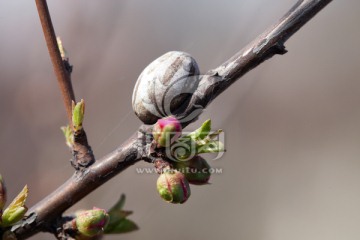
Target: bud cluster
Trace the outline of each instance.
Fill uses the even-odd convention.
[[[206,153],[220,152],[224,151],[224,145],[220,142],[213,139],[223,131],[219,130],[211,133],[211,120],[205,121],[200,128],[185,136],[181,136],[182,129],[181,124],[175,117],[171,116],[162,119],[159,119],[153,128],[153,145],[160,149],[165,147],[165,152],[170,154],[165,156],[170,160],[169,165],[160,171],[160,175],[157,181],[157,189],[161,197],[166,201],[172,203],[183,203],[187,201],[191,193],[189,184],[202,185],[208,183],[211,175],[210,166],[205,159],[197,154]],[[173,146],[184,146],[182,149]],[[158,161],[155,161],[155,166]]]

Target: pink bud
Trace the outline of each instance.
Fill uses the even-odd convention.
[[[165,118],[159,119],[153,128],[153,134],[154,140],[157,144],[157,147],[167,147],[169,146],[181,136],[182,128],[180,123],[175,117],[171,116]]]
[[[80,233],[86,236],[92,237],[102,233],[109,220],[109,216],[105,210],[97,208],[94,207],[92,210],[88,210],[80,212],[76,217],[75,221],[77,229]]]
[[[176,170],[169,169],[169,170],[163,172],[159,177],[157,181],[157,188],[160,195],[165,201],[172,203],[184,203],[189,197],[191,193],[189,184],[187,180],[183,174]]]

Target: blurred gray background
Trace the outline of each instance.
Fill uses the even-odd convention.
[[[161,200],[156,190],[156,174],[136,174],[136,167],[150,167],[145,163],[137,164],[98,189],[71,209],[99,207],[109,208],[123,192],[127,197],[126,209],[135,211],[131,218],[138,223],[140,230],[126,235],[108,237],[105,239],[188,239],[315,240],[360,239],[360,47],[360,2],[355,0],[333,1],[285,44],[289,52],[283,56],[276,56],[249,73],[213,102],[202,116],[201,121],[211,117],[215,128],[223,128],[226,135],[226,153],[223,158],[211,162],[212,166],[223,169],[223,173],[214,175],[209,186],[193,186],[191,199],[184,205],[171,205]],[[74,67],[73,82],[77,97],[86,99],[86,117],[84,125],[96,156],[101,157],[115,148],[136,130],[140,122],[131,110],[132,89],[141,70],[154,59],[170,50],[179,50],[191,53],[199,63],[202,72],[217,66],[239,50],[283,15],[297,1],[293,0],[189,1],[139,1],[51,0],[49,6],[57,35],[61,36]],[[69,163],[70,155],[59,128],[66,123],[66,115],[45,44],[34,1],[24,0],[1,0],[0,5],[0,171],[7,183],[10,201],[26,183],[31,188],[27,206],[32,205],[51,192],[72,175],[73,170]],[[50,234],[40,234],[31,239],[53,239]],[[200,121],[187,129],[194,129]]]

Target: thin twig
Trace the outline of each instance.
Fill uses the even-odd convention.
[[[209,103],[240,77],[264,61],[276,54],[281,54],[285,53],[284,42],[332,0],[301,0],[292,8],[288,12],[280,21],[242,50],[216,69],[209,71],[209,76],[205,76],[201,81],[199,87],[193,96],[190,102],[192,106],[188,108],[182,116],[185,117],[192,116],[185,125],[195,119]],[[146,143],[144,134],[149,127],[143,125],[129,140],[116,150],[104,157],[86,170],[88,171],[81,175],[75,174],[65,183],[50,195],[30,209],[31,214],[29,219],[24,221],[13,229],[19,239],[29,237],[44,229],[45,224],[53,220],[74,204],[81,199],[111,178],[123,171],[129,166],[146,157]]]
[[[70,126],[72,123],[72,101],[75,101],[75,97],[71,82],[70,75],[66,69],[60,54],[58,46],[54,29],[52,23],[46,0],[35,0],[37,8],[45,38],[49,53],[54,69],[62,95],[68,118]]]
[[[61,56],[56,37],[46,0],[35,0],[43,31],[50,56],[63,98],[70,126],[72,126],[72,102],[75,101],[75,97],[71,81],[71,73],[72,67],[68,61],[68,59],[63,59]],[[76,170],[85,171],[87,167],[95,162],[95,158],[92,150],[88,142],[85,130],[83,128],[79,131],[73,131],[74,135],[74,142],[72,147],[73,157],[72,162],[71,160],[72,165]]]

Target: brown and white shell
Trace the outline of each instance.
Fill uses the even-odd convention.
[[[171,51],[161,56],[149,64],[142,72],[137,80],[133,93],[132,100],[132,106],[135,113],[143,123],[148,124],[153,124],[160,118],[172,115],[174,111],[178,109],[191,95],[197,86],[200,72],[197,64],[194,58],[189,55],[188,53],[176,51]]]

